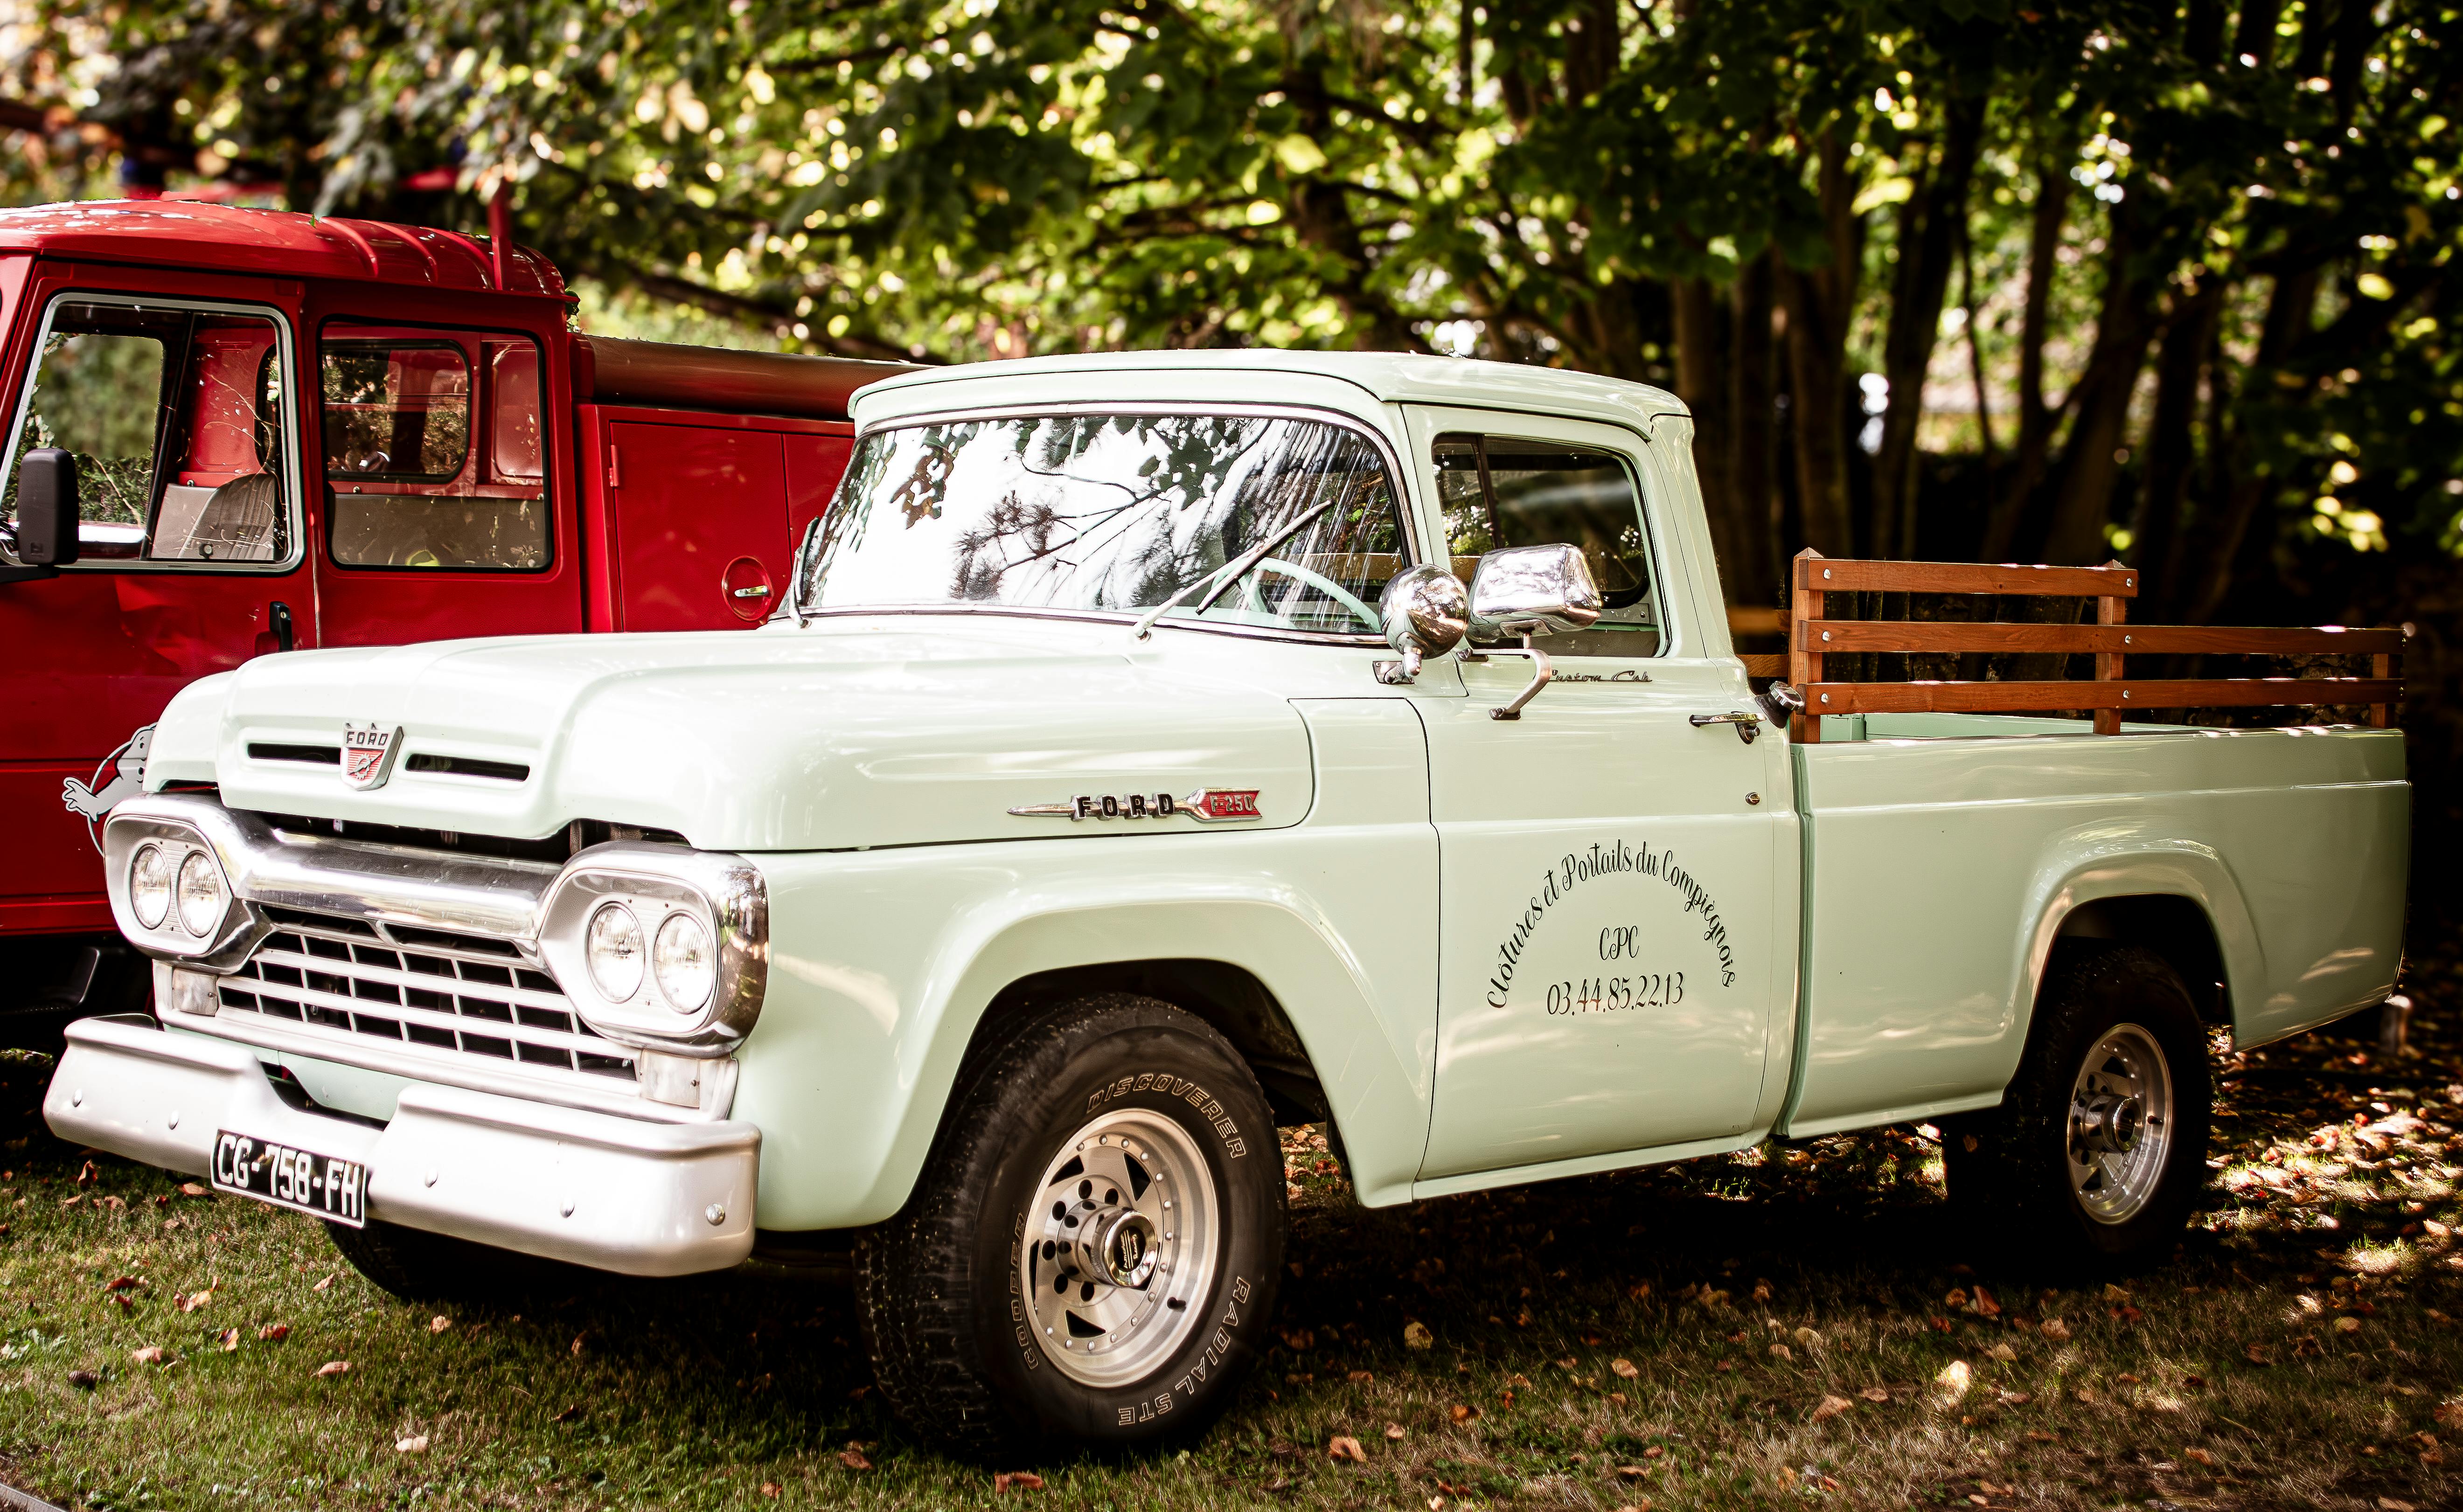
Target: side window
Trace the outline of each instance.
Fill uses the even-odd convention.
[[[1436,438],[1432,458],[1455,573],[1469,582],[1480,555],[1495,549],[1558,543],[1580,546],[1606,604],[1602,618],[1588,631],[1542,637],[1552,655],[1644,657],[1658,655],[1664,639],[1640,495],[1628,464],[1613,452],[1569,443],[1454,433]]]
[[[54,304],[12,440],[0,511],[14,515],[15,460],[34,447],[56,446],[74,454],[78,464],[80,556],[89,560],[272,563],[290,557],[292,511],[286,489],[285,436],[289,405],[279,327],[272,317],[250,313],[67,298]]]
[[[330,552],[338,565],[400,569],[529,571],[548,566],[551,541],[544,486],[538,349],[529,338],[479,333],[449,333],[337,322],[323,328],[319,347],[322,429]]]

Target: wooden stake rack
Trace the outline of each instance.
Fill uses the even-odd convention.
[[[2138,594],[2137,571],[2115,561],[2093,569],[1824,558],[1809,549],[1795,558],[1785,674],[1806,702],[1792,723],[1792,740],[1818,744],[1822,714],[2091,710],[2096,734],[2119,735],[2125,712],[2199,707],[2367,705],[2372,725],[2388,727],[2402,694],[2400,660],[2407,632],[2397,629],[2134,626],[2126,623],[2126,604]],[[2094,680],[1844,682],[1824,680],[1823,662],[1828,653],[2084,653],[2095,657]],[[1839,592],[2065,596],[2096,599],[2095,624],[1826,619],[1825,594]],[[2179,654],[2234,655],[2366,655],[2372,659],[2369,677],[2147,680],[2125,677],[2125,657]],[[1780,659],[1748,658],[1752,666]]]

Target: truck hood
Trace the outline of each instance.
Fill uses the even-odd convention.
[[[1186,830],[1202,820],[1101,823],[1009,811],[1088,796],[1184,801],[1198,790],[1255,791],[1258,815],[1226,827],[1295,825],[1313,800],[1308,735],[1289,700],[1251,683],[1163,670],[1129,653],[1121,627],[972,616],[934,616],[743,632],[537,637],[278,654],[185,690],[164,714],[146,785],[212,779],[229,808],[411,828],[542,839],[579,818],[678,832],[701,849],[746,851],[828,849]],[[383,785],[363,791],[347,786],[337,755],[345,723],[401,730]]]

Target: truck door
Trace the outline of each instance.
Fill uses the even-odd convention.
[[[769,617],[785,587],[792,550],[787,447],[792,438],[768,430],[715,423],[654,423],[626,420],[609,423],[608,496],[612,506],[618,628],[628,632],[744,628]]]
[[[1747,745],[1733,724],[1693,725],[1691,716],[1754,709],[1739,664],[1704,656],[1688,636],[1717,588],[1693,585],[1667,512],[1650,508],[1643,438],[1619,427],[1484,412],[1414,409],[1410,426],[1423,484],[1441,505],[1457,573],[1469,581],[1483,551],[1568,541],[1581,547],[1609,607],[1590,631],[1539,637],[1557,679],[1513,722],[1490,717],[1530,680],[1530,661],[1501,658],[1462,666],[1468,700],[1422,700],[1441,862],[1439,1026],[1433,1117],[1423,1179],[1729,1136],[1751,1126],[1763,1077],[1773,983],[1793,982],[1792,964],[1770,960],[1783,788],[1773,762],[1784,743],[1766,736]]]
[[[108,788],[114,770],[96,770],[186,683],[269,651],[314,643],[303,555],[294,322],[298,288],[266,281],[160,273],[44,267],[33,275],[17,317],[36,327],[12,401],[10,443],[0,475],[0,518],[13,518],[18,460],[38,445],[68,449],[79,469],[79,560],[51,578],[0,584],[0,641],[13,652],[0,680],[0,792],[11,836],[0,850],[0,935],[106,932],[112,928],[88,817],[64,804],[64,782]],[[26,983],[0,981],[0,1004]]]
[[[465,637],[567,632],[582,629],[582,577],[569,488],[554,485],[556,431],[545,422],[541,340],[533,333],[400,324],[354,315],[325,318],[317,329],[317,444],[322,488],[318,571],[322,637],[326,644],[388,644]]]

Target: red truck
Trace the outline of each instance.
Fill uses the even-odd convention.
[[[573,301],[556,269],[532,249],[447,230],[195,204],[121,201],[0,211],[0,387],[12,408],[0,486],[0,1044],[39,1045],[71,1017],[142,1006],[148,977],[114,931],[91,824],[132,785],[148,724],[188,680],[294,647],[395,643],[482,635],[727,628],[760,622],[784,588],[795,545],[834,491],[851,447],[848,397],[899,365],[588,337],[570,329]]]

